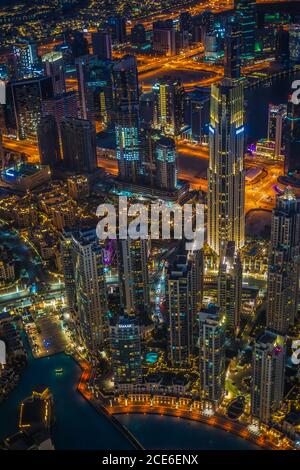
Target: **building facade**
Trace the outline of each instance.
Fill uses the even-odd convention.
[[[293,325],[296,318],[298,305],[299,287],[300,261],[300,199],[295,197],[294,193],[290,189],[286,189],[283,195],[277,196],[276,205],[272,212],[271,237],[271,243],[268,267],[267,317],[267,327],[283,334],[287,332],[289,325]]]
[[[216,406],[220,404],[224,396],[225,390],[225,329],[226,325],[225,317],[218,308],[213,306],[206,309],[201,309],[199,316],[199,362],[200,384],[200,397],[204,400],[209,402]]]
[[[121,316],[115,322],[110,325],[110,340],[111,356],[114,375],[114,382],[116,391],[125,391],[130,390],[130,386],[134,386],[142,381],[141,356],[141,339],[140,328],[137,322],[133,317]]]
[[[140,173],[141,160],[140,153],[140,129],[139,106],[139,99],[138,78],[136,61],[134,56],[126,56],[114,63],[113,72],[114,106],[114,115],[116,138],[118,166],[120,179],[125,181],[134,182],[138,180]]]
[[[237,251],[244,245],[245,230],[244,225],[244,198],[245,188],[243,163],[244,147],[244,103],[242,87],[230,79],[225,78],[221,84],[213,84],[211,90],[211,101],[209,134],[210,150],[208,176],[208,222],[207,226],[208,236],[208,244],[219,255],[229,241],[234,241]]]
[[[251,390],[251,415],[256,418],[261,422],[268,423],[271,418],[273,413],[280,407],[284,393],[284,381],[285,359],[284,338],[271,331],[266,330],[264,334],[257,339],[254,346],[252,362],[252,376],[253,380]]]

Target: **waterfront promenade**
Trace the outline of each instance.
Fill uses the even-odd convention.
[[[289,440],[283,437],[276,442],[276,438],[274,439],[276,431],[270,429],[266,432],[257,435],[249,430],[245,425],[238,422],[231,421],[224,416],[216,413],[212,416],[208,416],[198,411],[182,408],[175,408],[167,405],[159,404],[151,406],[147,404],[142,404],[134,403],[126,406],[122,405],[114,405],[108,408],[113,415],[124,414],[154,414],[177,417],[195,421],[208,425],[213,426],[236,435],[266,450],[292,450],[293,448]]]
[[[95,399],[89,389],[89,382],[92,375],[92,369],[86,361],[79,361],[83,371],[78,386],[78,391],[96,408],[98,412],[102,413],[126,436],[136,449],[141,449],[143,448],[139,441],[135,438],[131,432],[116,419],[116,415],[123,414],[153,414],[177,417],[195,421],[221,429],[227,432],[230,432],[266,450],[294,450],[292,442],[281,433],[274,429],[264,425],[259,431],[249,423],[240,421],[235,421],[228,419],[225,415],[209,410],[204,410],[202,403],[196,400],[166,396],[154,396],[147,394],[129,394],[128,397],[120,396],[113,399]]]

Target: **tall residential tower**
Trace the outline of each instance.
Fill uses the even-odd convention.
[[[298,305],[300,265],[300,199],[295,197],[294,193],[290,189],[286,189],[283,195],[277,196],[276,205],[272,213],[271,238],[271,244],[268,271],[267,317],[267,327],[277,331],[283,335],[287,332],[289,325],[294,324],[296,317]]]
[[[285,359],[284,338],[271,331],[266,330],[255,342],[252,360],[252,375],[251,400],[251,412],[252,416],[259,419],[259,421],[268,423],[272,415],[280,406],[284,393],[284,375]]]
[[[200,394],[201,398],[217,406],[223,400],[225,389],[225,325],[225,317],[217,307],[212,306],[207,309],[202,309],[199,314],[199,362],[200,384]]]

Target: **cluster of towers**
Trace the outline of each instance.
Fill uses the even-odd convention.
[[[225,396],[226,350],[229,342],[235,341],[240,333],[242,300],[242,265],[239,253],[245,242],[245,186],[243,160],[244,152],[244,106],[243,89],[240,79],[240,34],[232,22],[225,46],[225,75],[223,81],[211,87],[209,137],[210,141],[210,153],[208,173],[207,218],[207,243],[217,256],[219,261],[217,305],[202,306],[204,267],[202,251],[179,252],[166,271],[165,284],[168,333],[168,360],[172,369],[187,370],[195,366],[196,357],[200,381],[200,397],[218,407]],[[119,282],[119,316],[110,321],[104,278],[105,265],[102,251],[94,231],[83,230],[64,235],[62,246],[65,274],[66,290],[80,336],[88,348],[95,352],[109,343],[117,390],[140,383],[142,379],[141,339],[143,324],[151,312],[148,260],[151,243],[147,240],[117,240],[116,246]],[[272,215],[271,240],[269,260],[266,328],[253,344],[251,399],[251,414],[261,421],[268,422],[276,409],[280,406],[284,392],[286,336],[297,315],[300,259],[300,202],[288,188],[283,194],[278,196]],[[126,178],[133,178],[139,174],[139,110],[136,65],[133,57],[126,57],[114,65],[114,77],[117,94],[117,117],[115,122],[118,147],[119,172]],[[157,154],[158,172],[163,173],[163,166],[169,163],[168,142],[170,137],[159,138]]]
[[[93,173],[97,165],[96,144],[96,130],[107,128],[115,134],[116,156],[118,161],[119,179],[128,183],[138,182],[170,191],[177,190],[177,156],[174,138],[178,135],[183,125],[183,113],[184,91],[181,81],[164,76],[155,87],[154,95],[149,99],[141,94],[135,57],[129,55],[117,60],[112,60],[112,25],[109,30],[105,29],[92,34],[92,43],[93,53],[90,54],[87,42],[83,34],[75,32],[70,46],[64,50],[63,46],[38,58],[32,44],[24,42],[13,53],[18,59],[11,68],[11,78],[6,84],[7,103],[4,110],[4,124],[7,134],[14,135],[18,139],[29,139],[38,142],[42,164],[49,165],[52,171],[60,170],[76,174]],[[67,88],[65,72],[68,67],[75,67],[76,77],[70,80],[75,82],[78,90]]]
[[[177,187],[177,157],[175,141],[184,124],[184,89],[180,80],[164,77],[155,84],[151,93],[140,95],[136,58],[131,55],[112,61],[112,41],[124,42],[126,38],[126,23],[120,18],[109,18],[107,28],[92,34],[93,54],[89,54],[89,48],[83,34],[75,33],[69,53],[61,49],[42,56],[43,75],[37,73],[38,61],[32,44],[21,44],[14,52],[18,60],[14,79],[7,82],[7,105],[5,109],[5,121],[8,132],[20,139],[38,139],[42,164],[74,174],[93,174],[97,167],[96,124],[112,128],[115,136],[119,179],[126,183],[143,183],[173,192]],[[252,56],[255,46],[255,1],[236,0],[236,18],[229,22],[225,42],[225,68],[223,81],[212,85],[210,99],[208,189],[207,196],[207,243],[218,259],[218,304],[203,308],[204,261],[202,251],[179,252],[168,268],[164,279],[168,333],[168,363],[172,369],[185,370],[196,368],[200,376],[200,397],[218,407],[225,395],[226,351],[228,343],[236,341],[241,328],[242,290],[242,265],[239,252],[245,243],[245,182],[244,161],[245,141],[244,96],[241,74],[241,57]],[[67,300],[79,340],[94,358],[103,349],[110,349],[117,389],[142,381],[141,337],[143,328],[150,323],[152,310],[148,260],[151,248],[149,240],[113,240],[117,263],[118,283],[116,306],[117,314],[111,313],[106,276],[105,246],[98,240],[94,227],[63,231],[61,243],[61,253]],[[278,196],[272,215],[271,240],[269,252],[266,327],[253,346],[251,397],[251,414],[266,423],[280,405],[284,392],[286,336],[297,318],[300,260],[300,201],[288,188],[284,193]],[[153,47],[157,54],[171,55],[186,42],[185,34],[177,35],[169,21],[155,23],[153,29]],[[275,139],[277,122],[285,112],[292,122],[288,153],[299,157],[299,108],[291,104],[287,110],[276,110],[276,119],[270,119],[268,132],[269,138]],[[70,59],[75,69],[78,92],[66,90],[64,66]],[[286,42],[285,31],[278,34],[278,50],[283,61]],[[132,32],[132,39],[138,43],[145,39],[145,31],[137,25]],[[190,33],[188,16],[181,16],[182,30]],[[208,16],[204,21],[207,31],[210,20]],[[297,33],[291,28],[291,38]]]

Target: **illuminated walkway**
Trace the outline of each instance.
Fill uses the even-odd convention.
[[[145,414],[158,414],[193,420],[219,428],[225,431],[230,432],[259,446],[264,449],[275,450],[293,450],[292,442],[279,432],[265,426],[262,432],[258,434],[252,431],[251,426],[238,421],[234,421],[228,420],[226,416],[201,409],[202,405],[199,401],[192,401],[191,399],[162,396],[157,396],[151,397],[150,395],[142,394],[140,395],[129,395],[128,400],[123,397],[119,397],[117,402],[112,403],[107,408],[110,414],[114,415],[131,413],[136,414],[140,413]]]

